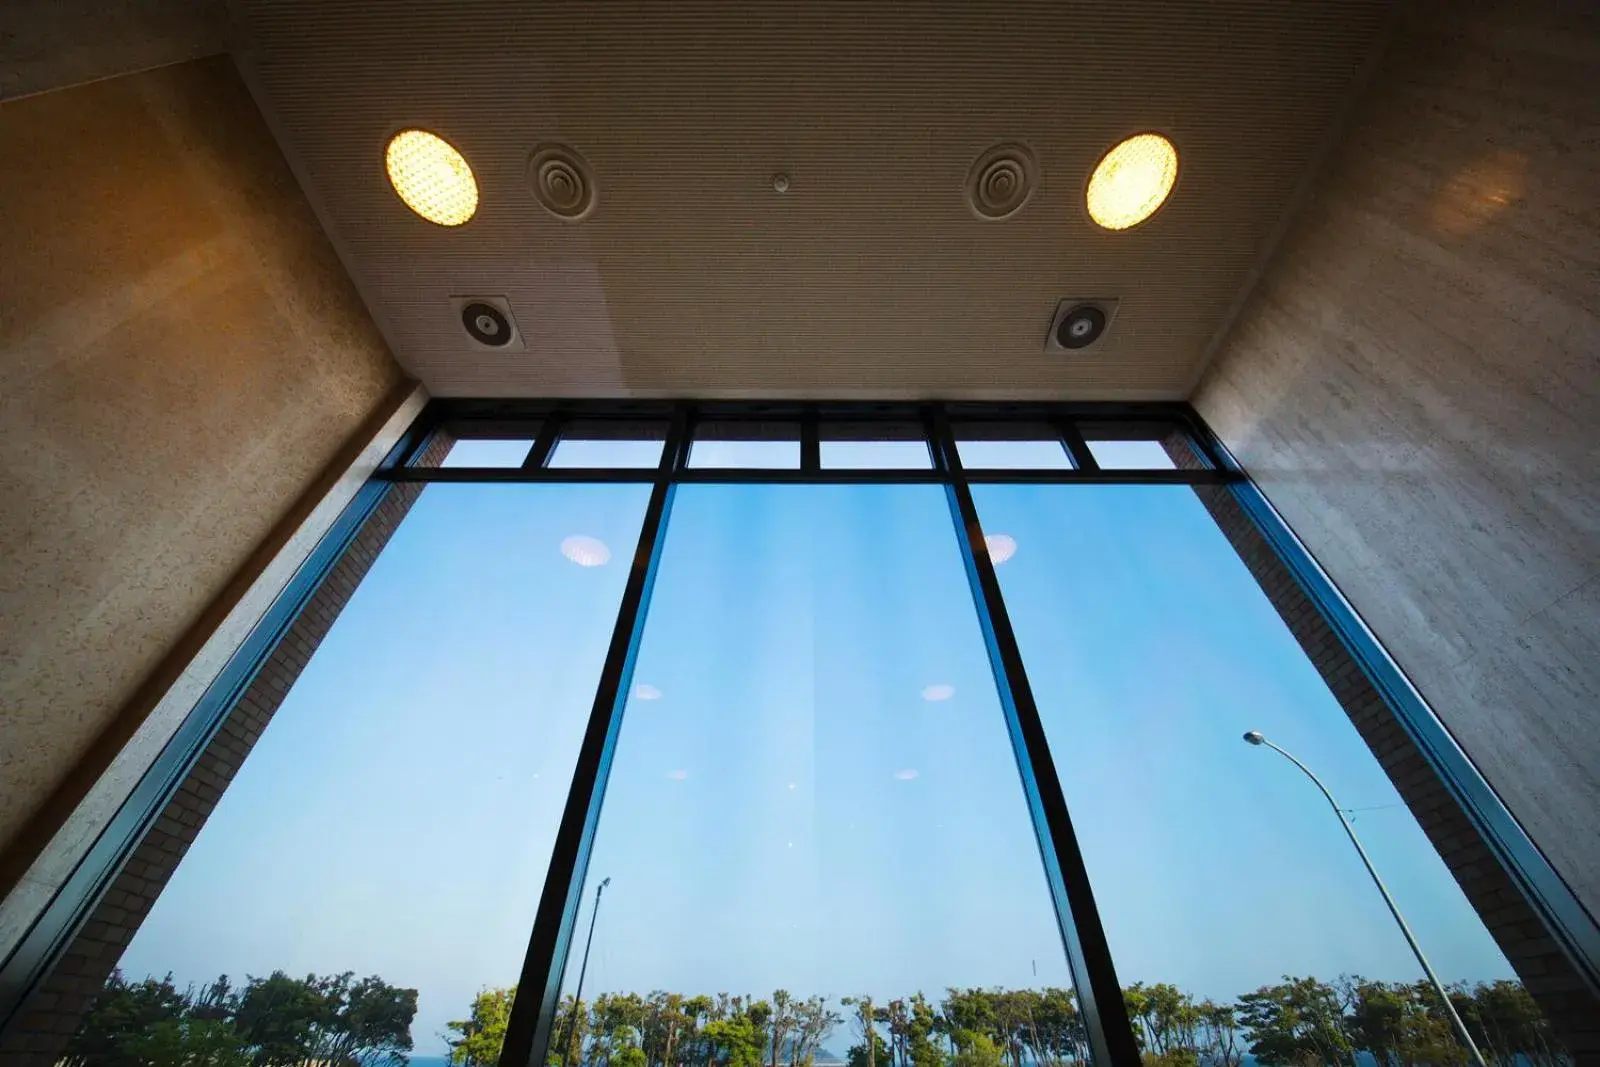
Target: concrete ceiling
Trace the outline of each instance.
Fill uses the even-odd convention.
[[[16,98],[225,52],[226,48],[223,0],[6,0],[0,4],[0,101]]]
[[[1390,0],[1071,3],[643,3],[505,0],[232,0],[236,56],[398,360],[439,396],[634,395],[1137,399],[1186,397],[1383,37]],[[1167,133],[1182,153],[1179,183],[1169,204],[1144,227],[1117,234],[1096,229],[1081,206],[1085,181],[1100,155],[1123,136],[1146,129]],[[460,148],[479,178],[480,213],[459,229],[438,228],[413,217],[388,187],[381,160],[389,136],[411,125],[433,130]],[[1037,192],[1006,221],[979,220],[966,203],[965,180],[974,160],[1000,141],[1025,144],[1039,161]],[[590,165],[598,203],[582,223],[556,220],[535,201],[527,171],[536,146],[570,144]],[[1119,299],[1113,330],[1096,351],[1072,356],[1042,351],[1052,311],[1063,296]],[[450,300],[455,295],[506,296],[527,340],[526,351],[489,352],[467,341]],[[773,191],[775,172],[791,177],[787,194]]]

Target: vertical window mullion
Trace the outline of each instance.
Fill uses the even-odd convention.
[[[1015,638],[947,418],[940,411],[931,414],[934,451],[941,470],[947,474],[946,491],[975,606],[1016,755],[1020,777],[1034,823],[1064,945],[1070,963],[1093,1058],[1098,1067],[1138,1067],[1141,1059],[1089,882],[1089,878]]]
[[[1072,458],[1075,467],[1080,470],[1092,472],[1100,470],[1100,466],[1075,423],[1069,419],[1057,419],[1052,421]]]
[[[558,410],[553,412],[541,422],[537,436],[533,445],[522,464],[523,469],[535,470],[544,468],[558,441],[566,420],[566,414]]]
[[[806,473],[815,473],[821,470],[820,455],[820,432],[818,411],[816,405],[807,405],[803,412],[800,426],[801,454],[800,470]]]
[[[645,515],[557,835],[506,1031],[501,1062],[509,1066],[542,1064],[559,1004],[560,989],[586,876],[594,836],[664,542],[676,486],[673,477],[687,449],[689,410],[682,406],[675,411]]]

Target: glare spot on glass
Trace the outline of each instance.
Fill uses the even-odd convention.
[[[634,695],[636,699],[643,701],[652,701],[660,699],[663,695],[662,691],[658,687],[645,683],[640,683],[634,687]]]
[[[666,778],[675,781],[682,781],[687,779],[689,775],[686,770],[679,769],[667,772]]]
[[[985,537],[985,543],[992,562],[996,566],[1003,564],[1012,558],[1016,553],[1018,545],[1015,539],[1007,534],[992,534]]]
[[[598,539],[587,535],[572,535],[563,540],[560,547],[562,554],[573,563],[583,567],[598,567],[607,563],[612,556],[606,544]]]
[[[921,692],[922,699],[929,702],[942,702],[952,698],[956,689],[950,684],[933,684],[925,687]]]
[[[894,776],[897,780],[906,781],[915,780],[918,776],[918,771],[909,768],[895,772]]]

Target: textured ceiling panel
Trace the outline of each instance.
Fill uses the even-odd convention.
[[[1180,398],[1382,35],[1389,0],[1174,3],[650,3],[235,0],[242,62],[400,361],[439,395],[604,395]],[[1120,234],[1097,230],[1083,211],[1083,189],[1096,159],[1119,138],[1150,128],[1168,134],[1181,150],[1180,178],[1170,203],[1146,225]],[[441,229],[414,218],[388,188],[381,161],[388,136],[415,125],[449,139],[475,168],[483,198],[477,217],[461,228]],[[974,159],[1001,141],[1022,142],[1038,157],[1040,186],[1026,207],[1003,222],[978,220],[965,202],[965,178]],[[580,224],[553,219],[534,198],[526,171],[535,147],[552,141],[572,144],[593,168],[598,203]],[[1088,354],[1044,353],[1044,336],[1059,298],[1114,297],[1121,301],[1107,341]],[[483,352],[464,338],[450,296],[505,295],[520,323],[526,351]],[[775,172],[791,176],[787,194],[773,191]]]

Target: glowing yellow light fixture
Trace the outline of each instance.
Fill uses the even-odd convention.
[[[1096,223],[1109,230],[1124,230],[1143,222],[1156,212],[1168,197],[1175,183],[1178,171],[1177,151],[1168,139],[1158,134],[1144,133],[1127,139],[1116,145],[1102,158],[1090,178],[1086,195],[1088,213]]]
[[[389,143],[385,155],[386,169],[391,184],[404,203],[422,218],[442,226],[459,226],[470,220],[476,212],[479,200],[477,184],[471,169],[462,155],[446,141],[424,130],[408,129],[396,134]]]

